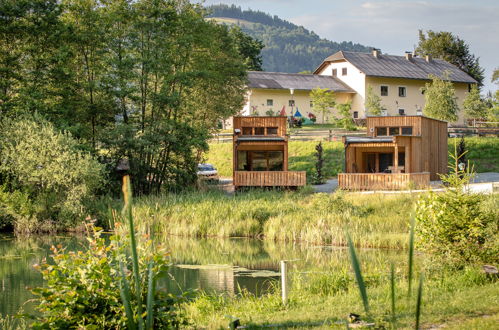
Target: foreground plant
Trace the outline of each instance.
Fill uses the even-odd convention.
[[[41,272],[47,284],[43,287],[34,289],[33,293],[38,297],[39,304],[37,309],[40,314],[30,316],[35,319],[33,329],[59,329],[82,328],[114,329],[118,328],[139,329],[167,328],[178,327],[186,323],[179,312],[179,305],[183,299],[156,289],[155,282],[169,267],[169,256],[161,246],[154,246],[155,253],[152,252],[152,241],[150,240],[137,244],[131,212],[131,193],[129,179],[125,178],[124,183],[125,202],[124,215],[129,223],[128,240],[118,235],[109,237],[109,242],[103,237],[101,229],[92,227],[93,236],[88,238],[90,247],[85,251],[67,252],[62,246],[52,247],[53,263],[44,262],[36,266]]]
[[[456,146],[456,151],[450,155],[451,159],[450,174],[441,176],[442,182],[448,186],[443,193],[431,192],[421,196],[417,203],[416,214],[418,241],[419,248],[446,262],[461,265],[471,262],[478,262],[495,263],[499,262],[499,237],[498,233],[499,219],[497,200],[481,194],[469,191],[468,184],[473,175],[473,169],[468,166],[463,166],[462,160],[465,154],[458,154]]]

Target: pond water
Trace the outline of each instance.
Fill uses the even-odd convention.
[[[198,289],[217,294],[237,295],[243,290],[258,295],[264,293],[279,277],[279,260],[292,260],[289,264],[290,271],[304,273],[339,271],[350,265],[346,248],[338,247],[311,246],[296,244],[288,244],[244,238],[218,239],[192,239],[168,236],[164,238],[163,242],[171,252],[173,265],[168,274],[158,285],[173,293],[178,293],[186,289]],[[34,302],[29,302],[33,297],[30,292],[30,288],[43,285],[42,276],[32,267],[44,258],[50,258],[50,246],[60,244],[73,251],[86,248],[85,238],[74,236],[41,236],[17,238],[11,235],[0,235],[0,315],[16,314],[21,308],[26,312],[33,312]],[[364,260],[369,259],[369,266],[388,268],[389,260],[400,259],[401,251],[375,250],[361,250]]]

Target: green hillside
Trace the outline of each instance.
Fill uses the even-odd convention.
[[[253,37],[262,41],[265,46],[261,53],[263,60],[263,67],[265,71],[290,72],[312,71],[319,66],[326,57],[340,50],[364,52],[370,52],[370,47],[348,41],[336,42],[321,38],[313,32],[282,19],[259,11],[244,10],[234,5],[214,5],[207,8],[212,13],[208,16],[222,23],[240,26],[241,30]]]

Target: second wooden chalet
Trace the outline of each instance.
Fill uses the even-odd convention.
[[[288,171],[288,138],[286,134],[287,121],[287,117],[281,116],[257,116],[253,117],[247,116],[239,116],[233,118],[233,127],[234,131],[233,144],[233,183],[235,188],[252,186],[263,187],[293,187],[304,186],[306,183],[306,173],[303,171]]]
[[[339,188],[351,190],[400,189],[424,187],[429,186],[431,180],[439,180],[439,174],[447,173],[448,152],[447,131],[447,123],[445,122],[421,116],[382,116],[380,117],[367,117],[367,137],[343,137],[345,148],[345,172],[338,175]]]

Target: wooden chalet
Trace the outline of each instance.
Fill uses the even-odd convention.
[[[381,117],[367,117],[367,137],[343,137],[345,148],[345,173],[338,174],[338,183],[340,188],[350,190],[391,190],[406,189],[410,187],[419,188],[429,186],[431,180],[439,180],[439,175],[447,172],[448,155],[447,126],[446,122],[421,116],[381,116]]]
[[[239,116],[233,118],[233,127],[234,131],[233,144],[233,183],[236,189],[240,187],[293,187],[304,186],[306,183],[306,173],[303,171],[288,171],[288,138],[286,134],[287,121],[287,117],[281,116]]]

